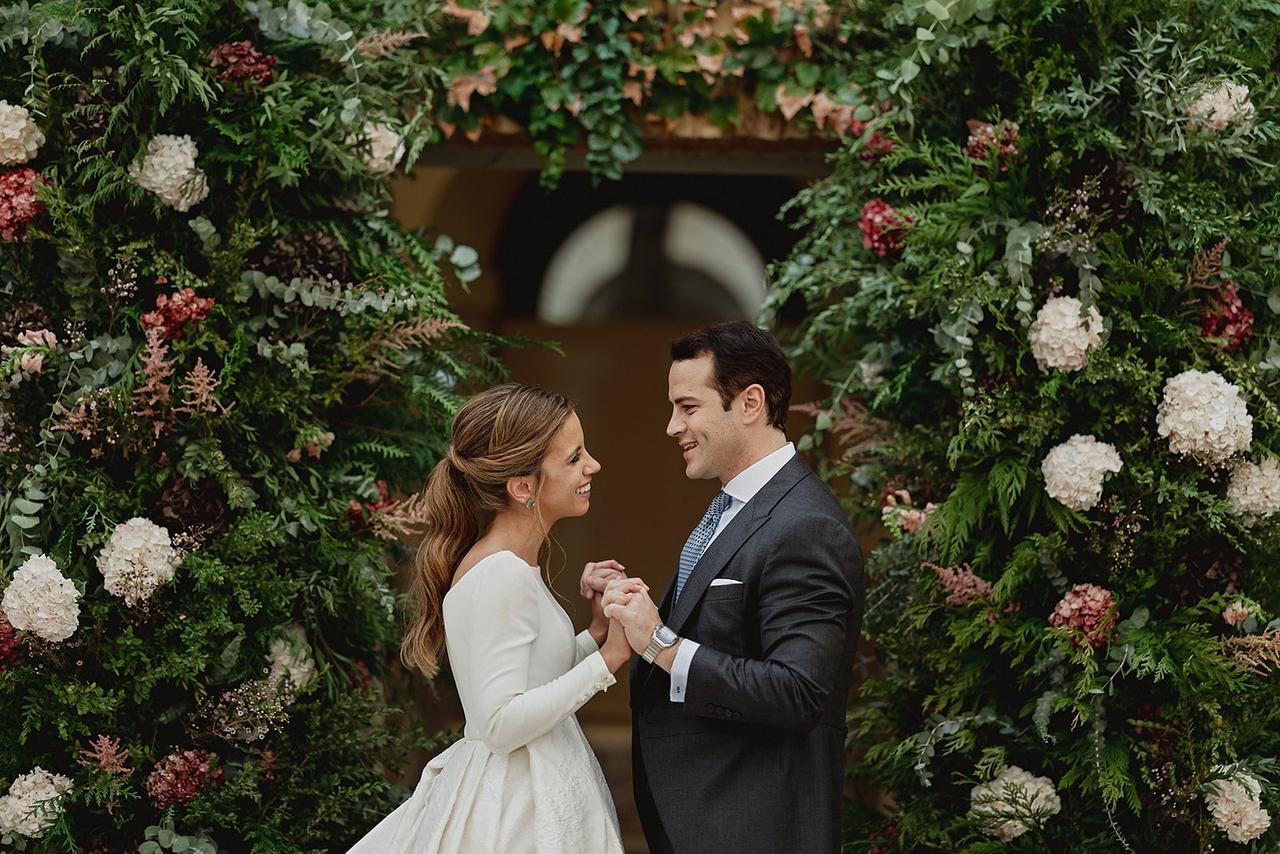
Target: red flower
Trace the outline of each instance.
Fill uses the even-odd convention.
[[[1224,348],[1231,352],[1239,351],[1252,337],[1253,316],[1252,311],[1244,306],[1234,282],[1226,279],[1220,289],[1213,294],[1211,300],[1205,307],[1201,320],[1201,330],[1204,337],[1225,340]]]
[[[368,524],[366,513],[370,516],[375,512],[395,506],[398,502],[390,499],[388,486],[385,481],[379,480],[375,484],[379,494],[379,500],[371,504],[364,504],[354,499],[350,500],[348,506],[348,521],[357,532],[367,532]]]
[[[20,641],[14,628],[3,611],[0,611],[0,671],[19,662],[20,658]]]
[[[270,83],[273,77],[273,69],[279,57],[262,53],[255,48],[250,40],[219,44],[208,55],[209,65],[217,72],[216,77],[219,82],[246,86],[264,86]]]
[[[192,288],[188,287],[171,296],[161,294],[156,297],[156,310],[143,314],[140,319],[144,329],[160,328],[163,340],[175,340],[181,338],[187,324],[203,320],[215,303],[214,298],[202,298],[197,296]]]
[[[914,223],[914,219],[896,210],[882,199],[876,198],[867,202],[862,210],[859,225],[864,246],[880,257],[896,254],[901,248],[901,239],[908,225]]]
[[[873,131],[866,143],[861,155],[863,159],[870,161],[878,159],[879,157],[892,151],[894,147],[892,139],[884,137],[878,129]],[[860,136],[865,132],[866,124],[855,118],[850,121],[850,129],[855,135]]]
[[[35,190],[37,181],[44,180],[36,170],[29,167],[24,167],[0,174],[0,238],[6,242],[16,242],[22,239],[29,224],[38,216],[45,211],[45,206],[37,200]]]
[[[178,803],[188,803],[196,797],[207,782],[221,782],[224,773],[220,767],[210,768],[217,756],[206,750],[182,750],[171,754],[162,759],[148,778],[146,784],[147,790],[158,809],[165,809]]]

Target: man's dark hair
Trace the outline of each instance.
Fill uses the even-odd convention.
[[[709,353],[713,363],[713,386],[719,393],[724,409],[728,410],[734,398],[751,384],[759,384],[764,390],[769,424],[784,431],[791,398],[791,372],[789,364],[777,340],[768,332],[747,321],[731,321],[700,329],[671,345],[672,361],[686,361]]]

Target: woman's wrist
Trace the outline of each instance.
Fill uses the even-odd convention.
[[[588,628],[588,632],[597,647],[603,647],[606,641],[608,634],[609,625],[607,619],[600,624],[592,623]]]

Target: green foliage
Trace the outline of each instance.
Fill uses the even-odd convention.
[[[0,100],[26,108],[45,139],[27,166],[39,171],[41,212],[0,256],[0,538],[0,588],[31,555],[46,554],[79,591],[78,628],[60,643],[21,631],[12,660],[0,653],[0,791],[37,766],[73,779],[62,813],[40,839],[5,838],[30,851],[342,851],[404,794],[383,779],[408,747],[434,743],[396,715],[404,680],[383,680],[398,637],[388,561],[397,547],[384,521],[397,512],[396,498],[418,490],[446,444],[448,425],[465,389],[501,374],[487,337],[465,328],[447,306],[443,268],[466,283],[478,275],[475,253],[444,238],[405,232],[389,221],[386,175],[366,166],[365,122],[386,122],[403,142],[409,163],[431,135],[423,102],[439,79],[438,68],[393,52],[367,56],[354,48],[367,35],[430,29],[424,6],[359,2],[341,6],[184,0],[166,5],[50,2],[0,7]],[[175,575],[133,606],[106,590],[98,558],[118,525],[136,516],[168,529],[177,550]],[[140,185],[129,173],[157,134],[189,135],[210,192],[183,212]],[[147,783],[158,762],[184,749],[209,752],[213,767],[194,798],[159,807]],[[267,79],[247,84],[220,76],[209,55],[216,46],[247,39],[275,59]],[[267,671],[287,653],[312,666],[302,686]],[[185,319],[160,303],[174,298],[210,300]],[[57,343],[27,335],[51,331]]]
[[[581,0],[548,3],[531,0],[495,3],[464,0],[445,4],[445,25],[412,42],[413,49],[443,70],[432,117],[446,135],[512,133],[512,122],[526,132],[535,150],[547,158],[542,180],[553,185],[563,172],[569,148],[585,149],[585,166],[594,177],[615,179],[640,155],[646,126],[668,124],[700,138],[724,134],[771,135],[782,120],[808,130],[862,133],[862,126],[851,123],[853,108],[865,108],[864,123],[875,114],[856,85],[851,70],[828,60],[841,51],[839,16],[827,3],[807,1],[717,8],[708,3],[654,5],[643,0],[621,3],[588,3]]]
[[[882,132],[894,140],[891,152],[853,140],[833,161],[833,175],[803,190],[787,209],[803,232],[793,255],[773,266],[769,312],[801,299],[809,311],[787,340],[794,361],[831,390],[813,435],[821,439],[851,397],[892,427],[876,442],[838,450],[821,467],[867,521],[883,515],[894,537],[870,554],[865,628],[883,665],[851,712],[857,772],[893,793],[898,809],[888,816],[856,808],[847,850],[875,850],[888,824],[902,850],[1203,851],[1224,842],[1199,793],[1218,767],[1239,761],[1264,784],[1263,805],[1276,814],[1270,779],[1280,745],[1276,672],[1248,668],[1236,642],[1274,642],[1280,598],[1278,517],[1251,520],[1235,512],[1226,494],[1236,463],[1266,459],[1280,448],[1276,392],[1280,289],[1280,92],[1273,69],[1280,28],[1274,3],[1248,0],[1065,4],[1038,0],[1002,3],[861,3],[840,17],[847,45],[841,62],[872,103],[888,101]],[[1219,467],[1175,455],[1155,424],[1167,379],[1192,368],[1216,372],[1240,389],[1252,419],[1251,449]],[[994,777],[1006,763],[1054,781],[1062,812],[1030,821],[1026,834],[1004,846],[970,810],[972,785]],[[1102,342],[1079,371],[1041,367],[1031,353],[1030,328],[1047,297],[1070,295],[1106,321]],[[1048,494],[1041,463],[1050,450],[1077,433],[1115,447],[1124,467],[1106,477],[1100,502],[1072,510]],[[1077,583],[1110,590],[1115,627],[1093,648],[1078,627],[1048,625],[1057,603]],[[1207,126],[1191,106],[1226,83],[1247,85],[1251,112]],[[895,243],[864,242],[858,223],[875,197],[900,211]],[[1231,285],[1251,314],[1252,335],[1206,333]],[[966,566],[978,579],[967,598],[941,586],[936,566]],[[1222,612],[1239,601],[1249,618],[1231,626]],[[1274,829],[1257,844],[1275,846]]]

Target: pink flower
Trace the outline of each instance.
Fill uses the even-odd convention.
[[[1237,601],[1222,611],[1222,617],[1227,624],[1233,627],[1238,626],[1254,613],[1254,608],[1246,605],[1243,601]]]
[[[911,509],[902,512],[900,521],[903,528],[906,533],[914,534],[922,527],[932,513],[937,508],[934,503],[930,502],[922,509]]]
[[[1003,119],[998,128],[990,123],[970,119],[967,123],[970,133],[965,145],[965,153],[968,158],[984,164],[989,158],[993,145],[997,150],[997,160],[999,173],[1005,173],[1018,154],[1019,127],[1016,123]]]
[[[930,563],[925,565],[935,571],[940,585],[947,594],[947,604],[954,607],[964,606],[988,597],[992,591],[992,585],[974,574],[968,564],[950,568],[946,568]]]
[[[29,224],[45,211],[45,206],[36,199],[36,182],[44,179],[37,171],[29,167],[24,167],[0,174],[0,238],[6,242],[16,242],[22,239]]]
[[[882,258],[900,251],[902,237],[908,225],[914,224],[914,219],[899,212],[882,199],[876,198],[867,202],[862,210],[859,222],[863,245]]]
[[[296,463],[301,460],[301,449],[295,448],[286,453],[286,457],[289,462]]]
[[[19,358],[18,365],[21,371],[28,374],[39,374],[42,370],[44,355],[40,353],[34,353],[28,352],[22,354]]]
[[[1244,306],[1234,282],[1225,280],[1220,290],[1213,294],[1202,315],[1201,328],[1203,338],[1225,339],[1225,349],[1229,352],[1235,352],[1242,348],[1251,338],[1253,331],[1253,312]]]
[[[56,347],[57,343],[56,335],[47,329],[41,329],[39,330],[25,330],[17,335],[17,342],[22,345],[27,346],[39,346]]]
[[[1097,585],[1085,583],[1073,586],[1058,603],[1049,618],[1049,624],[1053,627],[1075,627],[1084,637],[1075,636],[1071,639],[1079,646],[1081,639],[1095,649],[1104,645],[1110,640],[1116,621],[1116,609],[1111,592]]]
[[[163,340],[175,340],[181,338],[188,324],[203,320],[215,304],[214,298],[199,298],[191,287],[182,289],[172,296],[161,294],[157,296],[155,310],[143,314],[140,319],[142,325],[145,329],[160,328]]]

